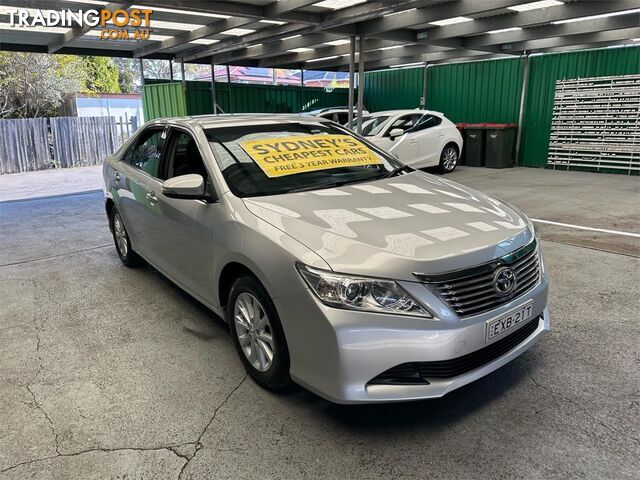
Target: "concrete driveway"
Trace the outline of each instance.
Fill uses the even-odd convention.
[[[248,379],[234,350],[225,324],[151,268],[129,269],[121,264],[112,245],[99,192],[62,197],[0,204],[0,479],[103,478],[135,479],[192,478],[382,478],[541,478],[638,478],[640,451],[640,306],[640,262],[637,237],[542,225],[543,246],[551,279],[552,332],[529,352],[487,377],[438,400],[374,406],[335,406],[298,387],[278,396],[261,389]],[[589,225],[588,210],[603,228],[636,232],[640,224],[638,177],[570,173],[560,178],[564,186],[552,189],[558,172],[524,169],[500,172],[464,168],[450,178],[505,198],[528,212],[561,223],[574,202],[584,203],[572,213],[571,223]]]

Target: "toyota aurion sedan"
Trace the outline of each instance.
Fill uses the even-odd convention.
[[[363,115],[362,124],[362,134],[371,142],[390,153],[404,163],[415,168],[438,167],[441,173],[448,173],[454,170],[456,166],[463,147],[462,137],[456,126],[440,112],[425,110],[392,110],[377,112],[373,114]]]
[[[137,266],[144,260],[227,321],[238,353],[251,378],[266,388],[280,389],[293,381],[336,403],[388,402],[440,397],[505,365],[536,343],[549,328],[545,266],[531,221],[514,207],[459,184],[412,169],[349,130],[327,120],[303,115],[232,115],[154,120],[144,126],[104,163],[105,205],[118,256],[126,266]]]

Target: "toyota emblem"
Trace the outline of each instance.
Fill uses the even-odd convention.
[[[504,267],[497,270],[494,275],[493,282],[493,287],[496,293],[502,296],[510,295],[515,290],[516,286],[516,275],[512,268]]]

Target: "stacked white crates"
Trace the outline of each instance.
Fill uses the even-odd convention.
[[[548,159],[548,165],[554,168],[564,168],[579,167],[596,171],[624,171],[629,174],[640,171],[640,75],[626,75],[562,80],[558,80],[556,84]]]

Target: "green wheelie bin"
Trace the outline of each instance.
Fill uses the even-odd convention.
[[[464,139],[463,151],[465,151],[465,166],[482,167],[485,163],[485,124],[481,123],[477,123],[475,124],[466,124],[464,130],[465,134]]]
[[[489,168],[511,168],[514,164],[514,153],[517,128],[517,124],[486,124],[485,137],[485,166]]]

